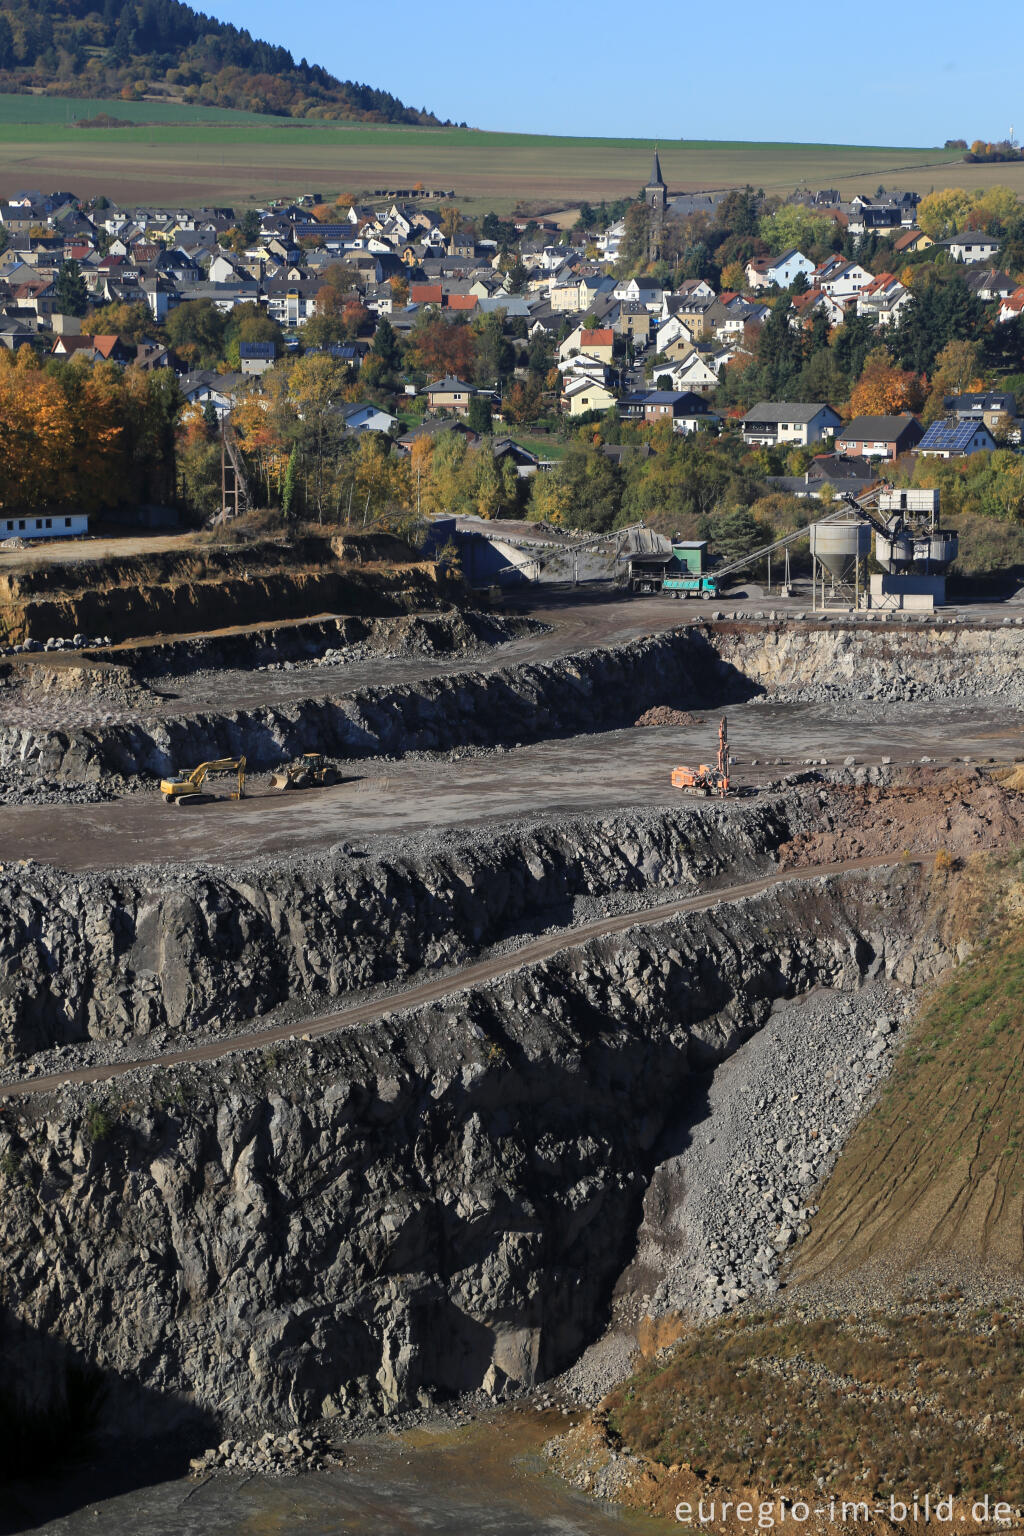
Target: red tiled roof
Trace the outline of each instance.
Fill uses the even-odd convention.
[[[430,284],[426,283],[412,283],[410,289],[410,304],[441,304],[443,299],[441,283]]]
[[[447,307],[452,310],[461,311],[469,311],[475,309],[478,304],[478,295],[450,294],[447,299]]]
[[[584,330],[581,339],[581,345],[587,343],[593,346],[602,347],[614,347],[614,331],[608,327],[602,329]]]

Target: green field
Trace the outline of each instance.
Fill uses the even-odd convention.
[[[202,105],[195,106],[161,101],[128,101],[105,99],[0,94],[0,126],[17,125],[37,129],[53,127],[63,129],[81,119],[90,119],[102,114],[134,123],[156,123],[174,125],[210,122],[230,126],[265,122],[266,118],[258,114],[228,110]]]
[[[452,188],[467,211],[507,211],[520,204],[536,212],[571,208],[581,202],[634,194],[649,175],[652,145],[646,140],[612,138],[572,138],[460,129],[328,123],[144,101],[135,103],[0,95],[0,196],[25,186],[68,186],[84,197],[102,192],[117,199],[228,201],[237,203],[312,190],[330,195],[415,186]],[[659,146],[664,175],[673,191],[714,189],[747,183],[782,193],[802,184],[874,192],[880,183],[927,192],[938,186],[1007,183],[1024,192],[1024,165],[963,166],[954,152],[925,148],[704,141],[662,141]],[[75,128],[74,119],[102,113],[132,120],[136,127],[103,130]]]

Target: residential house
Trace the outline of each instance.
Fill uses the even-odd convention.
[[[543,460],[509,437],[492,439],[492,454],[496,463],[501,464],[507,461],[515,466],[517,477],[522,479],[531,478],[540,469],[549,467],[551,461]]]
[[[650,391],[644,390],[639,390],[624,394],[617,403],[617,413],[620,420],[638,424],[643,422],[645,418],[645,404]]]
[[[418,305],[442,307],[444,301],[443,286],[441,282],[414,282],[410,284],[409,297],[409,303]]]
[[[667,372],[673,388],[692,392],[705,397],[711,396],[717,388],[719,382],[717,373],[705,356],[698,350],[694,350],[685,358],[666,370],[659,365],[656,370],[659,378]]]
[[[912,300],[912,294],[893,273],[885,272],[871,280],[858,296],[857,307],[858,316],[869,319],[879,327],[885,327],[898,320],[902,311]]]
[[[1024,313],[1024,285],[1015,289],[1011,295],[1000,303],[998,314],[999,323],[1007,323],[1019,319]]]
[[[577,375],[566,380],[562,394],[562,400],[570,416],[576,416],[592,411],[605,411],[616,403],[614,394],[605,383],[583,375]]]
[[[896,416],[864,416],[853,419],[838,431],[835,438],[835,446],[838,452],[846,455],[891,460],[916,447],[923,435],[923,429],[915,417],[907,412]]]
[[[662,305],[660,313],[660,320],[667,320],[683,303],[696,298],[715,298],[714,288],[705,279],[685,279],[674,292],[664,292],[662,296]]]
[[[581,324],[575,328],[559,347],[559,359],[564,360],[576,354],[593,357],[610,366],[613,361],[615,337],[614,330],[609,328],[588,328]]]
[[[456,378],[449,376],[429,385],[427,391],[428,407],[429,411],[450,410],[462,414],[467,414],[475,391],[472,386]]]
[[[633,277],[613,283],[612,292],[615,299],[639,303],[651,309],[651,313],[660,313],[664,302],[665,293],[663,289],[652,281],[643,277]],[[657,308],[651,308],[656,304]]]
[[[352,431],[375,431],[388,434],[398,422],[397,417],[370,403],[341,405],[338,413],[343,419],[346,429]]]
[[[819,265],[810,278],[812,288],[818,288],[841,303],[855,296],[872,281],[872,275],[859,263],[834,255]]]
[[[789,324],[792,329],[801,329],[810,325],[816,313],[823,313],[830,328],[842,324],[845,318],[845,312],[843,304],[822,290],[813,288],[802,294],[795,295],[790,301]]]
[[[631,337],[637,343],[645,345],[650,338],[652,317],[650,312],[645,305],[633,300],[620,300],[614,314],[612,327],[617,334]]]
[[[908,256],[928,249],[935,242],[929,236],[919,229],[913,228],[904,231],[894,242],[894,253],[900,256]]]
[[[789,288],[800,273],[809,279],[814,270],[814,263],[795,247],[775,257],[754,258],[745,265],[745,275],[749,288],[755,291],[770,287]]]
[[[946,414],[960,421],[968,420],[981,421],[993,433],[1016,427],[1018,412],[1017,395],[1008,391],[991,391],[987,392],[948,396],[944,398],[943,409]]]
[[[262,285],[268,316],[277,321],[284,329],[302,327],[316,311],[317,297],[323,284],[317,280],[294,281],[283,279],[273,279]]]
[[[992,262],[999,252],[1000,244],[998,239],[981,231],[965,230],[960,234],[934,243],[947,250],[952,260],[960,263],[971,264],[981,262]]]
[[[929,425],[914,451],[924,457],[944,458],[961,457],[980,451],[991,451],[996,445],[990,431],[983,421],[965,419],[952,421],[938,420]]]
[[[778,444],[790,444],[806,446],[832,436],[841,421],[840,415],[825,403],[762,402],[750,409],[740,422],[744,442],[752,445],[771,446]]]
[[[803,476],[769,476],[766,483],[774,490],[803,499],[821,499],[827,486],[834,495],[861,495],[879,478],[873,461],[862,457],[850,458],[837,454],[827,454],[816,456]]]
[[[242,373],[249,376],[259,376],[273,366],[276,360],[276,345],[274,341],[264,342],[239,342],[240,369]]]
[[[1016,286],[1014,280],[1004,272],[987,267],[974,270],[966,275],[965,280],[969,289],[983,302],[1001,301],[1011,296]]]
[[[106,334],[92,336],[94,356],[96,360],[111,361],[126,366],[136,361],[137,353],[137,345],[125,341],[117,334]]]
[[[198,370],[186,374],[179,379],[179,388],[185,403],[203,405],[210,402],[219,419],[231,412],[244,377],[239,373],[219,374],[212,370]]]

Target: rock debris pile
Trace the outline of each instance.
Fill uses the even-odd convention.
[[[896,988],[878,982],[857,993],[816,992],[801,1003],[779,1004],[765,1027],[726,1062],[694,1104],[699,1115],[688,1148],[657,1171],[647,1203],[653,1213],[668,1188],[683,1194],[672,1202],[666,1225],[657,1217],[641,1231],[641,1249],[672,1246],[675,1256],[651,1300],[652,1314],[681,1310],[703,1317],[717,1316],[752,1297],[777,1292],[786,1252],[807,1232],[816,1208],[814,1193],[830,1172],[844,1143],[889,1070],[910,1003]]]
[[[264,1433],[258,1440],[250,1441],[227,1439],[191,1460],[190,1466],[193,1477],[198,1478],[219,1470],[256,1473],[266,1476],[281,1476],[319,1470],[329,1466],[343,1466],[343,1458],[332,1449],[324,1435],[316,1430],[302,1432],[294,1429],[284,1434]]]

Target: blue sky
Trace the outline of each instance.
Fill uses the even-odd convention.
[[[780,7],[775,21],[770,7],[738,0],[721,11],[716,4],[632,8],[609,0],[521,0],[513,6],[428,7],[399,0],[383,5],[331,5],[315,0],[284,7],[269,0],[192,0],[196,5],[327,67],[337,75],[387,89],[408,103],[477,127],[516,131],[674,139],[743,139],[929,146],[953,137],[1000,139],[1013,128],[1024,137],[1024,106],[1009,11],[993,27],[973,25],[961,6],[945,0],[927,6],[866,0],[845,10]]]

